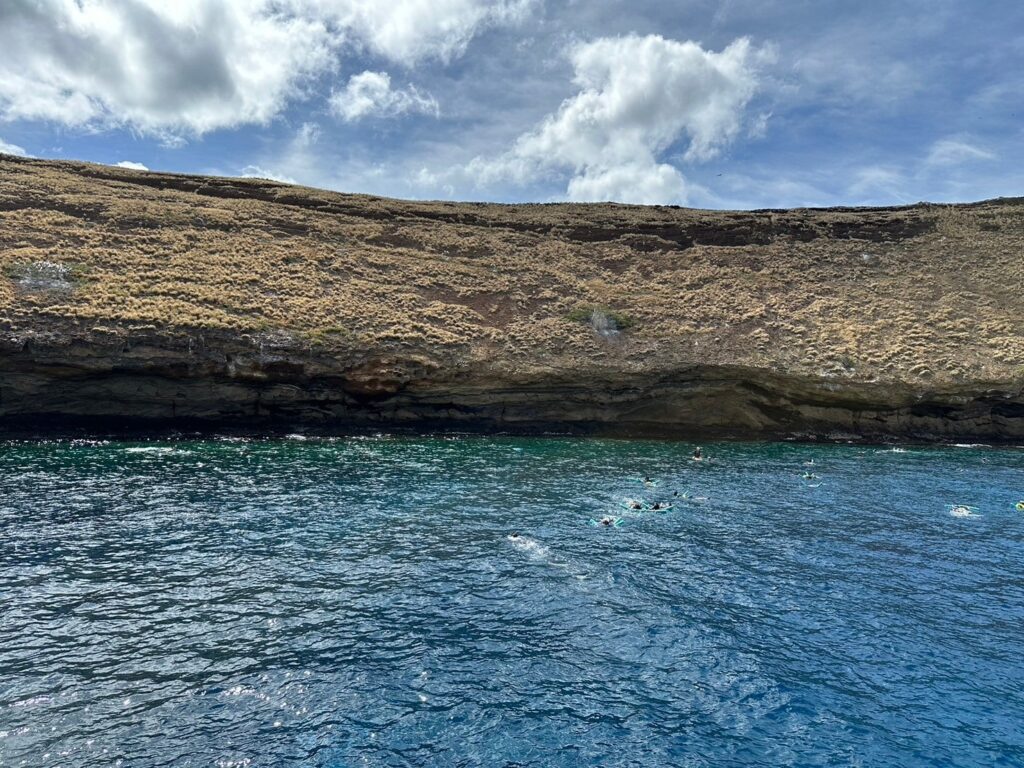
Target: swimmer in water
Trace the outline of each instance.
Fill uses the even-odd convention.
[[[1016,510],[1019,511],[1024,511],[1024,500],[1020,501],[1018,501],[1015,506]]]
[[[650,508],[651,511],[658,511],[662,509],[663,505],[659,502],[655,502]]]
[[[977,508],[972,506],[961,504],[957,504],[953,505],[948,505],[950,510],[950,514],[957,517],[971,517],[977,515]]]
[[[703,459],[702,451],[702,447],[698,447],[693,451],[692,460],[699,461]]]
[[[612,516],[604,516],[598,521],[600,525],[605,526],[614,526],[618,519]]]
[[[817,479],[817,475],[811,472],[806,472],[801,476],[806,480],[810,480]]]
[[[642,510],[643,506],[641,502],[634,500],[629,503],[629,508],[635,510]]]
[[[514,532],[510,534],[508,538],[511,540],[517,540],[520,538],[520,534],[518,532]]]

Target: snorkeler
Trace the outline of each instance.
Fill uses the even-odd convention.
[[[1016,510],[1019,511],[1024,511],[1024,500],[1020,501],[1018,501],[1015,506]]]
[[[694,451],[691,458],[695,461],[701,461],[703,458],[702,452],[702,448],[698,446]]]
[[[643,506],[641,502],[633,500],[629,504],[629,508],[635,510],[642,510]]]
[[[977,508],[969,505],[961,504],[950,504],[952,505],[947,505],[950,511],[950,514],[956,517],[972,517],[977,516]]]
[[[817,475],[813,473],[808,471],[808,472],[803,473],[802,478],[806,480],[810,480],[817,479]]]

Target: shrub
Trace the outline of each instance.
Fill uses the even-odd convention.
[[[583,322],[589,324],[600,333],[617,332],[627,330],[635,325],[634,321],[630,315],[603,307],[580,306],[567,313],[566,318],[574,322]]]
[[[21,291],[32,292],[70,291],[83,282],[87,271],[84,265],[43,260],[8,264],[3,269],[4,275],[13,281]]]

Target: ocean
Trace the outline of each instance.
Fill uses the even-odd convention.
[[[0,443],[0,766],[1024,766],[1024,510],[1024,451],[977,446],[947,447],[705,443],[705,461],[691,461],[692,443],[548,438],[424,437],[302,438],[274,440],[72,441]]]

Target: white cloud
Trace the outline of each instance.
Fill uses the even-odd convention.
[[[276,173],[257,165],[247,165],[242,170],[240,174],[241,178],[251,178],[266,179],[283,183],[292,184],[296,184],[296,180],[288,176]]]
[[[643,37],[632,35],[579,44],[570,51],[579,93],[566,101],[536,129],[521,136],[510,151],[496,160],[475,160],[468,170],[486,180],[505,177],[524,183],[556,170],[571,172],[566,195],[573,200],[617,200],[623,202],[686,202],[686,183],[678,169],[659,159],[670,147],[685,141],[684,161],[709,160],[741,132],[745,107],[757,89],[756,66],[765,53],[753,49],[747,38],[738,39],[719,53],[706,50],[695,42],[678,42],[655,35]]]
[[[449,61],[462,55],[471,39],[483,29],[524,21],[536,0],[389,0],[290,0],[289,7],[301,13],[312,13],[322,18],[330,19],[372,52],[393,61],[409,65],[431,58]]]
[[[521,21],[534,0],[311,0],[87,0],[3,0],[0,11],[0,120],[45,120],[80,128],[126,127],[162,139],[167,146],[180,146],[185,138],[223,128],[265,123],[281,113],[289,102],[306,96],[315,79],[335,70],[342,54],[363,49],[407,66],[432,57],[446,62],[463,53],[472,37],[488,27]],[[403,92],[411,105],[421,105],[416,92]]]
[[[935,166],[949,166],[971,161],[996,159],[996,155],[988,151],[964,141],[953,138],[947,138],[935,142],[929,152],[926,163]]]
[[[24,157],[28,156],[25,149],[17,145],[7,142],[0,138],[0,153],[4,154],[20,156]]]
[[[413,112],[439,114],[438,103],[432,96],[421,94],[413,85],[404,90],[392,90],[390,76],[384,72],[365,71],[351,77],[344,90],[333,93],[330,99],[331,110],[335,115],[348,122],[371,116],[378,117],[392,117],[400,114]]]
[[[584,174],[575,176],[570,180],[567,191],[568,199],[576,201],[616,201],[640,204],[657,204],[669,201],[684,200],[688,198],[687,184],[681,173],[673,166],[644,161],[633,164],[625,164],[603,169],[588,169]]]
[[[142,132],[154,134],[199,133],[246,123],[261,123],[271,119],[298,90],[304,78],[331,66],[330,42],[325,25],[318,20],[274,15],[269,0],[183,0],[171,4],[160,0],[140,0],[130,3],[102,0],[81,3],[74,0],[12,0],[0,9],[0,114],[6,119],[43,119],[75,126],[128,125]]]
[[[121,161],[115,164],[118,167],[135,170],[143,171],[147,171],[150,169],[142,163],[131,161]]]

